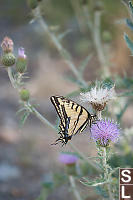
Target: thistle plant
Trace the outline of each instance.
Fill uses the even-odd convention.
[[[100,62],[102,67],[103,74],[100,74],[100,81],[95,81],[95,83],[89,83],[84,78],[84,71],[92,55],[87,56],[79,67],[75,65],[72,57],[69,51],[64,48],[60,38],[64,38],[65,34],[57,35],[53,32],[51,30],[46,21],[43,17],[41,9],[41,2],[36,0],[29,0],[28,3],[32,11],[33,21],[37,20],[39,23],[42,29],[53,43],[71,71],[74,75],[73,82],[77,85],[79,89],[71,94],[66,95],[72,97],[80,94],[80,100],[85,103],[87,102],[98,118],[92,125],[89,133],[88,140],[93,140],[97,153],[97,157],[88,157],[89,154],[85,155],[80,151],[70,141],[68,145],[72,147],[74,152],[65,152],[60,154],[59,158],[59,162],[63,164],[66,170],[64,174],[61,174],[61,180],[60,185],[64,184],[70,184],[76,200],[80,200],[87,199],[89,196],[84,197],[79,187],[76,183],[79,182],[88,187],[94,187],[99,195],[99,199],[118,200],[118,169],[121,165],[116,166],[112,160],[116,158],[114,154],[116,147],[118,150],[123,149],[124,143],[119,144],[118,140],[124,140],[124,135],[120,129],[117,120],[120,122],[125,111],[129,104],[124,104],[123,108],[114,119],[110,118],[113,109],[111,106],[111,112],[109,113],[110,102],[114,102],[116,98],[122,98],[127,96],[131,102],[133,93],[132,86],[133,79],[129,80],[128,78],[117,77],[113,82],[109,68],[109,63],[104,50],[102,43],[100,32],[101,25],[102,5],[90,1],[93,5],[93,17],[86,11],[86,5],[81,6],[83,15],[85,20],[87,19],[87,27],[91,32],[92,40]],[[24,124],[27,118],[33,113],[44,125],[47,125],[55,131],[58,131],[57,126],[52,124],[45,116],[38,112],[37,107],[33,102],[29,90],[27,89],[24,81],[27,75],[28,63],[28,59],[24,48],[20,47],[18,50],[18,55],[16,56],[13,51],[14,47],[14,42],[9,37],[5,37],[1,44],[2,49],[1,62],[4,67],[4,70],[7,70],[10,81],[12,85],[16,90],[20,99],[20,108],[18,112],[21,116],[21,123]],[[38,200],[45,200],[48,196],[57,186],[57,179],[53,179],[43,184],[44,187]],[[130,48],[133,53],[133,44],[126,34],[125,39],[129,48]],[[133,13],[133,7],[130,1],[127,4],[131,14]],[[120,93],[115,92],[115,88],[120,89],[124,88],[125,90]],[[132,21],[128,19],[126,22],[129,27],[132,27]],[[82,165],[87,164],[87,170],[83,170]],[[88,177],[90,172],[92,172],[94,179]],[[78,18],[79,11],[75,10]],[[82,23],[79,21],[82,31]],[[77,164],[80,170],[77,172]],[[73,8],[75,5],[72,0]],[[123,166],[127,165],[123,162]],[[123,154],[126,157],[125,151]],[[129,154],[130,148],[128,152]]]
[[[92,185],[94,186],[103,184],[103,186],[106,182],[107,186],[106,191],[109,200],[113,200],[114,198],[112,187],[112,179],[111,175],[112,171],[111,167],[108,165],[109,153],[108,149],[110,148],[110,143],[112,142],[116,142],[120,136],[120,132],[118,127],[117,124],[108,119],[102,119],[102,112],[109,101],[113,99],[115,95],[114,86],[111,87],[113,88],[108,89],[101,86],[96,85],[96,86],[86,93],[81,93],[81,97],[82,101],[87,102],[89,102],[92,106],[92,107],[96,112],[99,120],[92,124],[90,131],[91,133],[91,137],[94,141],[96,143],[96,147],[97,149],[100,162],[100,166],[103,172],[102,176],[99,182],[93,183],[95,182],[91,183],[88,179],[85,183],[83,181],[83,183],[89,186]]]
[[[92,124],[91,131],[91,137],[96,144],[96,146],[100,162],[101,163],[89,161],[82,153],[78,151],[74,145],[70,143],[74,150],[76,149],[76,152],[79,157],[80,158],[86,161],[94,168],[104,174],[97,179],[96,183],[93,181],[83,182],[83,184],[88,185],[94,186],[107,184],[107,190],[105,186],[105,190],[110,200],[114,199],[111,186],[112,182],[112,178],[111,177],[112,171],[111,167],[109,167],[107,162],[109,155],[107,155],[107,150],[111,141],[114,142],[119,136],[119,129],[115,123],[108,120],[102,120],[101,112],[106,108],[108,102],[114,98],[114,83],[110,88],[105,85],[103,87],[102,83],[99,89],[97,82],[95,87],[91,87],[90,91],[85,93],[81,93],[81,99],[86,102],[87,101],[92,107],[98,115],[98,121],[94,124]],[[10,80],[14,88],[17,90],[21,100],[21,109],[17,112],[23,113],[21,122],[24,123],[29,115],[33,113],[36,117],[40,119],[43,123],[48,125],[56,131],[56,127],[50,123],[47,119],[38,112],[35,106],[31,103],[30,92],[24,87],[25,85],[23,81],[25,74],[27,66],[27,57],[23,48],[19,48],[18,53],[18,57],[16,58],[12,51],[12,53],[15,58],[16,62],[13,68],[11,63],[8,67],[6,66]],[[65,164],[67,168],[67,172],[69,179],[71,185],[76,199],[81,200],[82,198],[77,189],[75,181],[75,176],[80,176],[76,172],[75,164],[78,159],[77,155],[64,154],[60,154],[60,161]],[[5,42],[3,40],[2,44]],[[4,48],[3,51],[4,54]]]

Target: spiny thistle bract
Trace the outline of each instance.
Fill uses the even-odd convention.
[[[1,62],[5,67],[9,67],[15,64],[16,59],[14,55],[12,55],[14,54],[10,52],[8,53],[3,54],[1,58]]]

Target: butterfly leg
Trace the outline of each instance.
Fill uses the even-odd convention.
[[[60,142],[64,143],[63,144],[63,145],[67,143],[65,138],[63,134],[60,132],[59,131],[60,137],[55,141],[56,142],[50,145],[55,145],[59,143]]]

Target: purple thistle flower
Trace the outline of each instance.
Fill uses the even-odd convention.
[[[67,165],[75,164],[79,158],[77,158],[79,157],[73,154],[65,153],[61,153],[59,156],[59,161],[64,164]]]
[[[108,119],[109,120],[105,120],[101,119],[103,120],[98,121],[94,124],[92,124],[91,131],[91,136],[95,142],[96,142],[101,146],[105,147],[108,146],[111,141],[114,142],[116,142],[118,140],[120,133],[120,129],[119,129],[117,124]]]
[[[26,59],[27,57],[25,53],[25,51],[23,47],[20,47],[18,50],[18,57],[21,58]]]

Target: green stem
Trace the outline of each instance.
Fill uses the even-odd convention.
[[[81,32],[86,33],[86,24],[84,22],[84,17],[82,12],[82,8],[81,5],[80,0],[72,0],[70,1],[72,6],[75,13],[75,15],[77,19],[78,24]]]
[[[46,188],[43,188],[40,195],[39,196],[36,200],[47,200],[49,195],[51,192],[51,190]]]
[[[102,112],[101,111],[97,111],[97,116],[100,121],[102,118]]]
[[[82,199],[77,188],[76,189],[76,185],[75,180],[73,176],[69,176],[69,179],[73,192],[76,199],[77,200],[82,200]]]
[[[94,15],[94,32],[93,30],[94,36],[94,41],[98,56],[100,61],[103,66],[107,65],[106,64],[106,59],[104,55],[103,49],[101,41],[100,33],[101,17],[101,13],[100,11],[96,11]]]
[[[57,131],[56,127],[43,116],[29,103],[31,102],[27,102],[25,103],[26,109],[27,107],[30,111],[31,112],[34,114],[35,114],[36,117],[43,123],[47,125],[52,128],[52,129]]]
[[[87,83],[82,79],[82,77],[78,71],[72,60],[72,58],[69,52],[65,49],[64,48],[54,33],[51,32],[46,22],[43,18],[41,14],[40,7],[38,6],[35,10],[34,8],[33,14],[36,19],[38,19],[39,22],[44,31],[45,32],[46,32],[49,37],[50,38],[64,60],[72,71],[76,77],[84,87],[87,87]]]
[[[10,67],[8,67],[7,70],[10,81],[13,87],[13,88],[17,89],[17,86],[13,77],[12,70],[12,68]]]
[[[101,40],[101,33],[100,35],[101,27],[101,11],[96,11],[94,14],[94,23],[93,36],[94,36],[93,38],[95,46],[99,60],[104,71],[104,75],[107,76],[110,74],[107,64],[107,62],[103,48]]]
[[[101,39],[101,13],[102,15],[101,11],[95,11],[94,16],[94,24],[92,21],[91,17],[88,12],[88,7],[84,6],[86,7],[83,7],[83,8],[85,19],[87,22],[88,27],[91,33],[91,36],[96,50],[102,69],[103,67],[103,72],[105,72],[101,75],[105,76],[109,76],[110,74],[110,70],[109,72],[108,66],[109,64],[107,59],[106,58],[104,50]]]
[[[106,147],[103,147],[103,161],[104,173],[104,177],[106,181],[109,181],[109,183],[107,183],[107,187],[109,196],[109,200],[114,200],[113,194],[111,190],[111,186],[109,178],[108,169],[107,164],[107,160]]]

